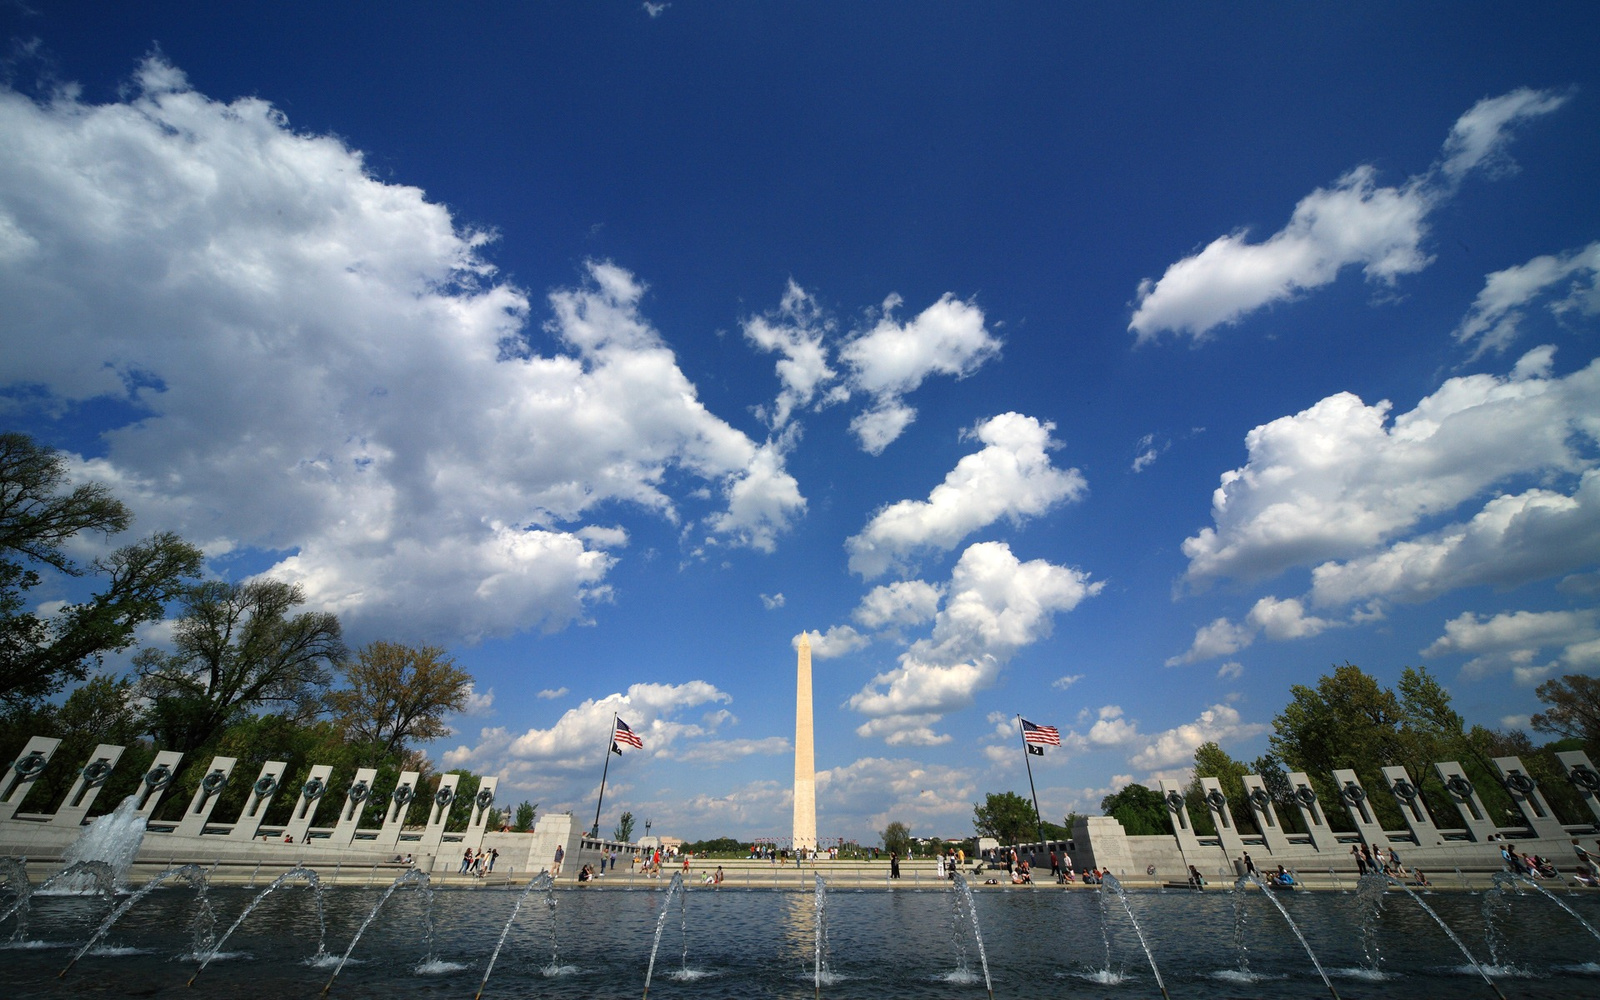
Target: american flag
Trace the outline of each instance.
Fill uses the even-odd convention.
[[[1058,729],[1052,726],[1038,726],[1024,719],[1021,721],[1024,743],[1054,746],[1061,746],[1060,735]]]
[[[617,743],[627,744],[635,748],[642,749],[644,744],[638,735],[634,733],[624,721],[617,718],[614,739]]]

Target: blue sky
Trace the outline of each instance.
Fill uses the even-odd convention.
[[[921,834],[963,835],[984,792],[1027,789],[1013,716],[1060,727],[1065,743],[1034,768],[1043,811],[1057,819],[1132,781],[1180,773],[1202,740],[1253,758],[1290,689],[1349,659],[1390,682],[1406,664],[1434,670],[1473,723],[1522,725],[1542,678],[1600,667],[1600,372],[1594,338],[1600,309],[1600,91],[1592,6],[1430,8],[1129,5],[716,5],[390,5],[384,11],[297,4],[79,6],[11,3],[1,8],[0,419],[63,450],[78,476],[110,482],[137,512],[136,533],[172,528],[205,547],[216,576],[289,578],[344,620],[349,638],[440,643],[477,677],[473,707],[432,751],[449,764],[503,775],[513,797],[591,817],[610,714],[618,710],[646,743],[613,766],[604,826],[625,808],[676,836],[785,836],[789,827],[795,636],[814,632],[819,834],[871,840],[892,819]]]

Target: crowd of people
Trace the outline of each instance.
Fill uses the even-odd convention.
[[[985,867],[1004,871],[1013,885],[1034,885],[1034,871],[1038,863],[1038,854],[1031,848],[1026,856],[1021,856],[1015,848],[1004,848],[997,850],[985,850],[973,873],[980,874]],[[1052,849],[1047,852],[1049,868],[1056,884],[1072,884],[1099,885],[1110,871],[1095,867],[1074,871],[1072,859],[1064,851],[1059,853]],[[1001,878],[991,877],[984,880],[985,885],[1000,884]]]
[[[778,847],[772,843],[759,842],[751,845],[747,856],[748,860],[764,860],[777,865],[787,865],[791,860],[798,864],[823,860],[833,861],[839,858],[840,850],[838,846],[824,846],[809,848],[802,846],[791,851],[788,847]],[[865,850],[867,855],[871,860],[876,860],[880,855],[879,848],[874,847]]]
[[[1413,885],[1424,886],[1431,885],[1426,876],[1420,869],[1408,869],[1401,861],[1398,851],[1391,847],[1387,851],[1381,846],[1372,846],[1362,843],[1351,847],[1351,855],[1357,867],[1358,875],[1380,874],[1399,880],[1409,879]]]
[[[492,872],[499,855],[498,849],[492,848],[475,852],[473,848],[468,847],[464,853],[458,874],[468,874],[478,877],[482,877]]]

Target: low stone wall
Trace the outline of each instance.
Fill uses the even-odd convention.
[[[1582,751],[1564,751],[1557,755],[1595,820],[1589,823],[1564,824],[1556,816],[1518,757],[1494,758],[1506,790],[1529,820],[1528,826],[1502,827],[1491,822],[1481,800],[1456,761],[1433,765],[1457,809],[1458,817],[1432,817],[1403,768],[1382,767],[1391,794],[1408,827],[1400,832],[1378,826],[1368,793],[1352,770],[1336,770],[1333,776],[1340,793],[1336,805],[1344,810],[1354,831],[1334,832],[1308,778],[1299,771],[1288,776],[1294,791],[1293,805],[1308,833],[1288,833],[1259,776],[1245,775],[1243,782],[1256,829],[1247,833],[1233,826],[1231,807],[1215,778],[1201,781],[1216,834],[1205,838],[1196,834],[1180,784],[1168,780],[1160,783],[1176,833],[1169,836],[1128,836],[1121,824],[1109,817],[1081,818],[1074,831],[1074,866],[1099,866],[1131,879],[1144,879],[1153,867],[1159,881],[1183,881],[1191,864],[1208,879],[1235,872],[1235,862],[1248,852],[1258,871],[1272,871],[1279,865],[1304,872],[1357,874],[1358,868],[1351,849],[1362,844],[1398,851],[1403,865],[1436,876],[1460,870],[1482,872],[1505,868],[1500,848],[1509,842],[1519,854],[1544,856],[1561,869],[1571,870],[1576,864],[1572,841],[1578,837],[1589,852],[1600,857],[1600,774]]]
[[[214,756],[181,818],[171,823],[150,822],[178,771],[183,754],[159,752],[138,785],[138,792],[112,811],[146,820],[147,828],[138,861],[152,863],[171,858],[197,863],[254,861],[311,865],[374,864],[409,855],[427,870],[437,870],[469,848],[481,850],[499,779],[491,776],[480,779],[465,832],[445,830],[462,776],[443,774],[431,792],[421,787],[419,772],[402,772],[393,788],[376,788],[376,768],[359,769],[347,789],[330,788],[331,765],[312,765],[305,781],[286,789],[288,763],[270,760],[261,767],[237,816],[229,819],[215,815],[224,787],[247,776],[235,774],[237,758]],[[123,756],[124,746],[100,745],[78,769],[66,798],[53,813],[19,813],[20,806],[45,769],[74,763],[54,760],[60,739],[34,736],[0,776],[0,854],[57,858],[82,832],[101,792]],[[284,794],[293,795],[287,824],[263,825],[268,808]],[[386,805],[381,827],[361,827],[364,806],[377,794]],[[412,801],[425,798],[429,813],[425,825],[408,827],[404,822]],[[531,846],[525,864],[533,864],[537,854]]]

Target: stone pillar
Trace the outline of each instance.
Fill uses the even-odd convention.
[[[1177,842],[1186,864],[1197,864],[1201,854],[1201,848],[1188,813],[1182,787],[1178,782],[1162,778],[1159,782],[1159,791],[1167,806]]]
[[[1075,821],[1071,836],[1075,846],[1074,865],[1080,869],[1091,867],[1112,871],[1119,879],[1129,877],[1133,864],[1130,845],[1124,826],[1113,817],[1103,816],[1078,816]]]
[[[12,819],[23,801],[61,743],[61,739],[35,736],[30,739],[17,759],[6,770],[0,781],[0,820]]]
[[[1218,839],[1222,849],[1230,862],[1238,858],[1245,850],[1245,846],[1235,825],[1228,805],[1228,801],[1220,786],[1220,781],[1212,776],[1200,779],[1203,794],[1217,831]]]
[[[1290,849],[1287,836],[1277,817],[1274,804],[1263,780],[1257,775],[1245,775],[1242,779],[1246,796],[1256,825],[1262,836],[1267,850],[1274,854],[1280,854]]]
[[[475,797],[467,831],[464,838],[464,844],[480,850],[486,832],[489,813],[492,808],[498,783],[498,777],[486,776],[481,779]]]
[[[1388,848],[1390,844],[1365,790],[1354,771],[1350,769],[1334,769],[1333,774],[1335,782],[1339,789],[1339,796],[1363,841],[1370,846]]]
[[[1600,827],[1600,775],[1584,751],[1563,751],[1556,754],[1557,758],[1567,770],[1567,777],[1595,817],[1596,825]]]
[[[434,794],[430,807],[429,819],[421,840],[421,850],[436,855],[439,851],[451,807],[455,799],[456,790],[462,775],[446,774],[441,776],[439,788]]]
[[[1311,781],[1305,772],[1289,772],[1288,778],[1293,791],[1294,799],[1314,845],[1319,852],[1337,853],[1342,847],[1336,835],[1330,828]]]
[[[80,771],[64,802],[50,822],[74,827],[81,826],[105,782],[124,751],[124,747],[101,744],[95,750]]]
[[[1537,838],[1544,839],[1562,839],[1568,836],[1562,824],[1552,811],[1537,786],[1537,782],[1529,775],[1519,757],[1493,757],[1493,762],[1500,774],[1507,791],[1520,808]]]
[[[1397,805],[1417,845],[1424,848],[1439,846],[1445,843],[1426,808],[1418,786],[1412,783],[1403,766],[1383,766],[1381,770]]]
[[[327,784],[332,771],[332,765],[316,765],[311,768],[309,776],[300,788],[296,803],[285,829],[285,836],[293,838],[294,843],[305,843],[316,812],[328,790]]]
[[[280,787],[287,769],[286,762],[268,761],[263,766],[239,815],[229,835],[230,839],[249,841],[256,837],[267,810]]]
[[[1477,842],[1488,842],[1490,838],[1498,833],[1498,824],[1493,821],[1459,763],[1454,761],[1435,763],[1435,769],[1455,804],[1472,839]]]
[[[417,793],[416,785],[420,772],[408,771],[400,774],[396,787],[390,798],[383,825],[378,834],[376,843],[383,846],[390,846],[398,844],[410,804]]]
[[[372,793],[377,770],[373,768],[359,768],[347,792],[344,804],[339,814],[330,842],[336,845],[350,845],[354,840],[365,802]]]
[[[183,753],[175,751],[159,751],[153,760],[150,769],[141,780],[139,791],[139,814],[149,821],[174,778]]]
[[[572,839],[572,813],[549,813],[539,817],[535,825],[524,870],[531,875],[550,870],[554,862],[554,855],[558,845],[568,854],[572,853],[567,846]],[[578,866],[570,859],[563,859],[563,876],[568,879],[574,879]]]
[[[237,761],[236,757],[214,757],[209,768],[198,786],[189,806],[174,831],[175,835],[195,837],[201,836]]]
[[[815,849],[817,841],[815,798],[815,769],[814,762],[811,651],[808,636],[802,631],[797,645],[798,655],[796,709],[795,770],[793,801],[793,829],[792,844],[795,849]]]

